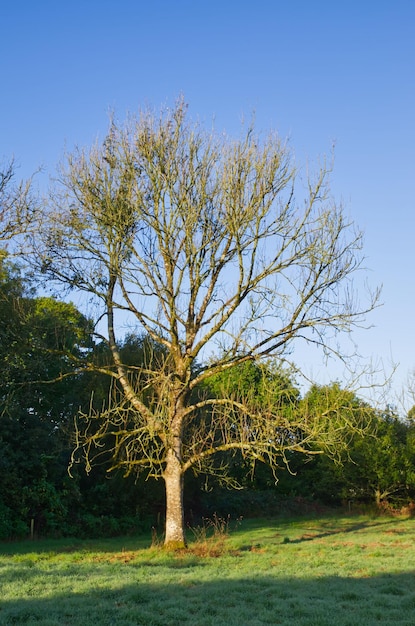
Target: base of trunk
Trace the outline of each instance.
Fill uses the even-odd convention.
[[[168,552],[173,552],[183,550],[187,548],[187,545],[185,541],[168,541],[170,542],[164,544],[162,549]]]

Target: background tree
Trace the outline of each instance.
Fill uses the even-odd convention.
[[[371,405],[360,398],[352,391],[336,382],[328,385],[312,385],[305,395],[301,400],[301,408],[310,420],[326,420],[331,429],[341,428],[346,445],[341,449],[331,451],[331,454],[310,457],[302,461],[297,457],[292,465],[296,473],[295,480],[291,482],[293,491],[330,505],[338,505],[345,500],[350,500],[352,492],[356,489],[357,481],[353,480],[353,476],[359,469],[362,458],[357,451],[362,444],[368,449],[376,445],[376,438],[378,419],[378,413]],[[357,420],[362,426],[361,430],[357,431],[355,426]]]
[[[292,420],[294,415],[299,412],[300,392],[294,381],[294,373],[281,368],[279,364],[268,359],[263,362],[246,361],[229,369],[223,370],[205,380],[199,394],[227,402],[231,400],[238,406],[255,406],[257,411],[267,412],[271,406],[278,410],[281,417],[284,416],[287,421]],[[261,459],[251,455],[245,456],[243,449],[236,448],[224,451],[221,455],[208,456],[204,463],[199,460],[199,468],[206,476],[206,486],[210,477],[217,477],[220,485],[238,487],[256,484],[257,488],[260,481],[259,473],[264,470],[264,463],[257,463]],[[263,480],[274,485],[279,479],[280,471],[289,467],[290,445],[281,448],[281,459],[271,467],[271,477],[266,470]],[[208,421],[213,429],[218,425],[208,409],[203,414],[203,419]],[[205,432],[207,427],[196,418],[191,429],[200,432]],[[291,427],[288,435],[296,448],[299,439]]]
[[[0,258],[0,355],[1,369],[0,392],[0,467],[2,478],[0,489],[0,537],[4,538],[28,532],[31,518],[35,521],[36,530],[53,531],[63,521],[66,509],[62,492],[70,450],[69,433],[74,416],[82,402],[82,377],[74,375],[90,348],[89,323],[72,304],[59,302],[51,298],[36,298],[28,283],[22,277],[17,267],[10,263],[4,256]]]
[[[328,350],[337,331],[350,331],[376,303],[376,293],[363,308],[355,302],[352,280],[361,263],[361,236],[329,196],[328,171],[324,166],[296,197],[297,174],[286,146],[273,134],[261,139],[250,126],[238,141],[203,129],[187,119],[186,106],[182,103],[157,115],[147,111],[121,125],[113,120],[104,142],[88,151],[79,150],[68,155],[45,211],[43,227],[33,246],[34,259],[46,277],[83,293],[97,305],[98,332],[111,349],[112,365],[101,369],[114,380],[112,401],[105,410],[86,415],[79,427],[78,450],[84,453],[89,463],[105,442],[111,445],[112,468],[123,467],[127,473],[142,470],[164,479],[166,491],[166,545],[184,546],[183,505],[183,475],[218,452],[240,450],[246,456],[275,465],[287,449],[307,450],[313,440],[334,450],[341,441],[341,428],[327,429],[327,420],[311,420],[295,411],[288,416],[278,403],[258,407],[253,398],[213,397],[196,393],[209,378],[251,360],[257,362],[270,357],[285,358],[294,341],[308,341]],[[149,359],[144,367],[123,362],[116,336],[131,322],[165,350],[165,359]],[[143,391],[142,380],[153,389],[150,402]],[[210,417],[204,421],[199,418],[202,411]]]
[[[344,476],[343,497],[350,500],[374,502],[379,507],[399,504],[406,505],[413,498],[415,485],[414,459],[413,448],[411,441],[411,430],[407,422],[401,419],[388,407],[384,412],[374,412],[373,425],[376,432],[376,437],[371,439],[356,437],[350,450],[350,456],[353,462],[343,468]]]
[[[35,215],[35,201],[31,189],[31,180],[25,182],[15,183],[15,162],[12,160],[0,166],[0,243],[4,243],[25,230],[33,220]]]
[[[310,418],[329,413],[332,427],[336,426],[339,414],[342,422],[351,421],[352,426],[349,431],[347,448],[344,452],[342,463],[338,463],[329,456],[311,457],[306,464],[301,463],[297,457],[291,467],[296,471],[295,481],[285,481],[283,488],[306,495],[330,505],[346,503],[375,505],[377,508],[407,505],[413,498],[415,485],[413,431],[411,420],[403,420],[389,406],[384,410],[375,408],[338,384],[334,383],[326,386],[313,386],[301,401],[307,408]],[[358,411],[361,422],[366,424],[364,435],[353,428]]]

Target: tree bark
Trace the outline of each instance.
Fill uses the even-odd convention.
[[[183,485],[183,475],[180,460],[174,450],[172,449],[167,452],[167,463],[164,475],[166,494],[166,520],[165,547],[174,550],[186,547],[184,527]]]

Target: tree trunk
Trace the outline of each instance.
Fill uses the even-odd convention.
[[[174,450],[169,450],[167,454],[167,462],[164,474],[166,494],[166,518],[165,547],[172,550],[183,548],[186,546],[184,527],[183,485],[183,476],[180,461]]]

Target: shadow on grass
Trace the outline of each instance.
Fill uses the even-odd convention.
[[[37,554],[42,553],[51,553],[60,554],[77,552],[78,551],[108,553],[119,552],[123,550],[146,550],[151,546],[152,540],[150,533],[146,534],[98,539],[81,539],[68,537],[60,539],[38,539],[32,540],[28,539],[24,540],[4,542],[0,542],[0,555],[8,556]]]
[[[401,626],[413,626],[415,606],[415,576],[409,572],[397,575],[381,575],[368,578],[323,577],[313,579],[285,578],[269,575],[242,577],[222,578],[203,580],[200,572],[172,572],[171,578],[163,584],[151,582],[148,573],[145,578],[143,569],[131,567],[128,584],[107,586],[102,580],[100,588],[94,587],[76,593],[57,591],[52,595],[40,598],[28,595],[19,599],[3,601],[0,606],[0,626],[10,626],[14,624],[53,626],[128,626],[136,625],[155,626],[209,626],[218,625],[259,626],[269,624],[284,626],[357,626],[364,625]]]
[[[240,528],[231,533],[235,545],[242,551],[250,550],[252,546],[252,540],[255,532],[259,531],[261,543],[274,542],[276,538],[281,538],[282,543],[298,544],[326,538],[338,535],[352,535],[360,531],[377,532],[397,532],[397,526],[408,521],[408,518],[384,517],[368,518],[364,519],[347,516],[341,518],[333,516],[327,516],[322,518],[306,517],[283,520],[270,520],[266,519],[254,520],[245,520]],[[249,543],[245,545],[238,545],[238,534],[249,536]]]
[[[306,541],[310,541],[341,534],[355,533],[364,530],[368,530],[384,528],[391,526],[396,527],[397,524],[407,520],[394,518],[393,519],[373,520],[361,521],[354,523],[349,523],[346,525],[339,525],[333,524],[332,528],[328,523],[328,528],[324,530],[320,530],[317,532],[311,532],[303,534],[302,536],[295,539],[289,540],[289,543],[300,543]],[[319,527],[321,527],[321,523],[319,523]]]

